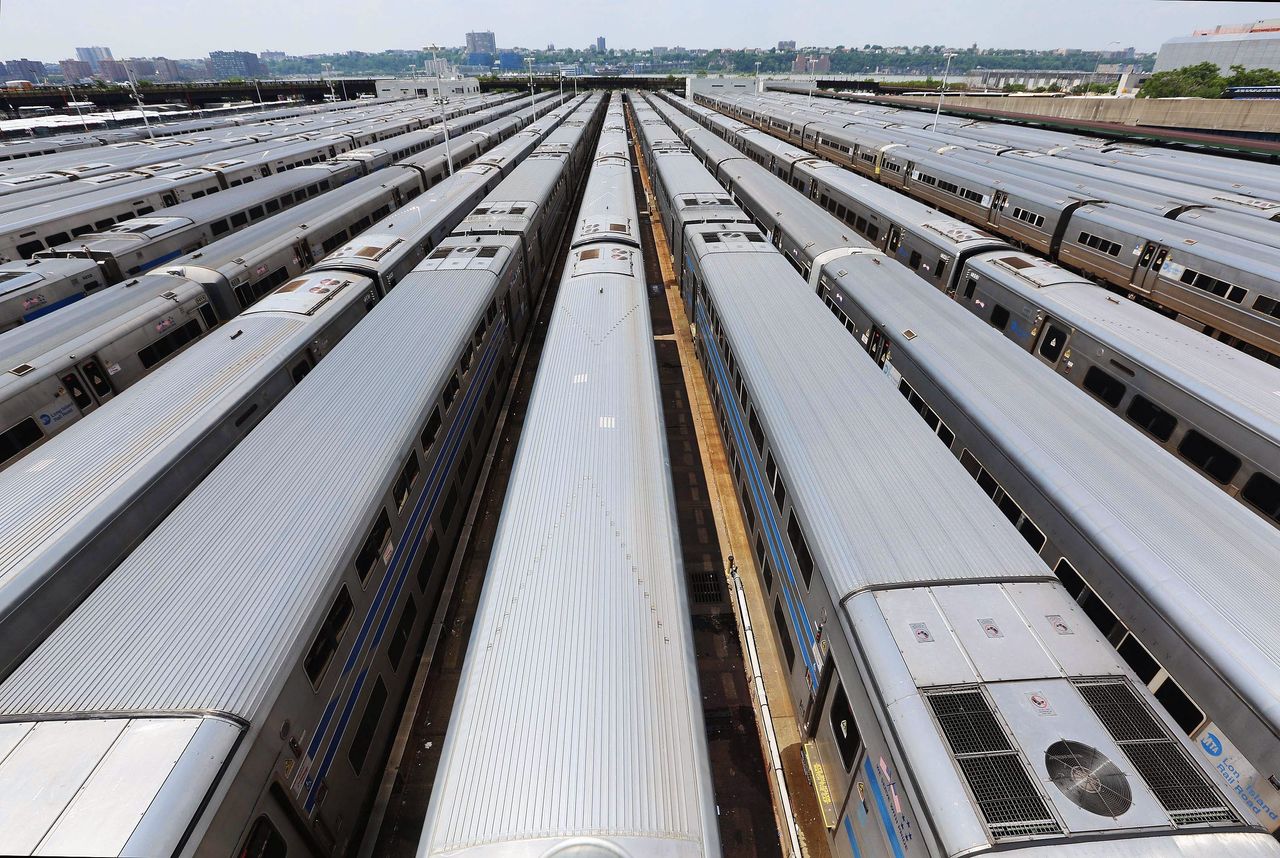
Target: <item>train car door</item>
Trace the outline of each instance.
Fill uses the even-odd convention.
[[[110,381],[109,372],[105,372],[96,358],[89,358],[79,364],[79,370],[91,389],[95,398],[100,402],[104,402],[112,397],[115,391]]]
[[[996,191],[992,196],[991,205],[988,211],[987,217],[988,225],[995,227],[1000,225],[1003,211],[1008,199],[1007,193],[1002,191]]]
[[[1162,268],[1168,256],[1168,247],[1155,242],[1147,242],[1144,246],[1131,279],[1133,285],[1144,292],[1150,294],[1155,288]]]
[[[1069,341],[1070,335],[1070,329],[1051,317],[1047,317],[1041,324],[1041,334],[1035,349],[1036,356],[1048,365],[1056,367]]]

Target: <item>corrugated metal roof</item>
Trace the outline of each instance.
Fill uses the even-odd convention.
[[[707,287],[731,338],[732,348],[795,505],[803,512],[807,542],[836,599],[865,588],[886,585],[988,578],[1015,579],[1049,576],[1049,570],[896,390],[780,255],[759,253],[710,254],[703,259]],[[776,330],[803,331],[804,350],[795,350],[796,339],[775,337]],[[891,443],[867,446],[864,438],[887,438]]]
[[[253,718],[260,703],[293,667],[313,618],[330,599],[345,553],[363,536],[369,511],[381,503],[385,486],[399,467],[408,443],[490,300],[494,276],[488,272],[454,271],[442,275],[416,274],[402,282],[303,381],[0,688],[0,712],[7,714],[54,712],[210,710]]]

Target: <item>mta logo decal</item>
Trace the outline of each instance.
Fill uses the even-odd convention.
[[[1210,732],[1205,734],[1200,743],[1205,752],[1214,757],[1220,756],[1223,752],[1223,745],[1221,740],[1214,734]]]

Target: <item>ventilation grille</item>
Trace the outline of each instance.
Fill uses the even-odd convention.
[[[690,588],[694,602],[698,604],[720,604],[725,598],[722,574],[717,571],[710,572],[694,572],[689,576]]]
[[[986,699],[978,690],[928,694],[928,700],[994,839],[1061,833],[1061,827],[1051,814],[1042,795],[992,712]]]
[[[1236,814],[1145,704],[1125,681],[1076,682],[1079,691],[1168,813],[1176,826],[1222,822],[1232,823],[1240,821]]]

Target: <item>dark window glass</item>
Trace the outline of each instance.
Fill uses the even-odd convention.
[[[793,511],[789,516],[788,533],[795,555],[806,585],[810,584],[814,566],[804,535]]]
[[[304,660],[304,667],[309,678],[314,686],[318,684],[328,666],[351,616],[353,604],[346,587],[344,585],[339,591],[319,631]]]
[[[739,483],[739,490],[743,509],[746,520],[748,533],[753,532],[756,524],[754,508],[750,494],[742,483]]]
[[[35,240],[30,242],[26,242],[17,246],[16,251],[19,257],[25,259],[29,259],[36,253],[44,249],[43,243],[39,240]]]
[[[764,434],[756,413],[754,409],[751,409],[749,417],[749,425],[752,436],[758,450],[763,452],[764,444]]]
[[[1051,363],[1056,363],[1063,351],[1067,337],[1065,332],[1060,328],[1054,325],[1049,325],[1041,341],[1039,348],[1039,354]]]
[[[441,427],[442,422],[439,406],[433,409],[427,421],[421,434],[421,440],[424,452],[429,451],[435,440]]]
[[[451,376],[446,384],[442,396],[442,400],[446,411],[449,407],[454,400],[459,390],[459,383],[456,377]]]
[[[1260,471],[1250,477],[1241,494],[1244,499],[1274,521],[1280,524],[1280,483]],[[4,453],[0,452],[1,459]]]
[[[248,217],[247,213],[242,212],[230,215],[230,222],[233,227],[240,227],[246,225],[248,221]]]
[[[774,616],[775,622],[789,670],[794,669],[795,657],[794,646],[782,606],[780,597],[775,599]]]
[[[784,508],[786,500],[786,492],[784,484],[780,477],[774,487],[774,495],[777,505],[778,510],[781,512]]]
[[[1178,452],[1189,462],[1220,483],[1225,485],[1234,477],[1241,464],[1241,460],[1236,456],[1209,438],[1192,429],[1187,432],[1178,446]]]
[[[446,497],[441,513],[441,521],[444,528],[450,527],[455,517],[458,500],[458,489],[455,483],[450,489]]]
[[[434,532],[429,540],[420,563],[417,576],[417,582],[422,593],[427,593],[432,571],[440,553],[440,548],[437,536]]]
[[[285,858],[287,851],[287,843],[271,822],[265,816],[261,816],[255,821],[244,846],[239,853],[238,858]]]
[[[1126,635],[1117,650],[1143,683],[1149,683],[1159,670],[1160,666],[1141,643],[1131,634]]]
[[[410,492],[420,473],[420,468],[416,453],[411,451],[397,479],[393,492],[394,498],[398,509],[403,509],[404,505],[409,498]]]
[[[765,547],[761,536],[757,535],[754,544],[755,555],[757,562],[762,562],[766,556]]]
[[[15,456],[31,445],[42,439],[43,434],[36,420],[32,418],[27,418],[0,434],[0,461],[5,461]]]
[[[1118,406],[1124,397],[1126,390],[1126,386],[1109,374],[1095,366],[1091,366],[1086,373],[1083,383],[1084,388],[1113,408]]]
[[[355,773],[359,775],[363,767],[387,699],[387,690],[380,676],[376,682],[359,723],[358,729],[354,735],[347,756]]]
[[[1132,422],[1152,435],[1162,441],[1168,441],[1176,427],[1177,422],[1175,417],[1139,394],[1135,394],[1126,410],[1126,415]]]
[[[81,382],[78,374],[73,371],[63,375],[60,379],[65,389],[76,406],[82,410],[92,405],[92,398]]]
[[[189,343],[199,338],[203,332],[199,322],[192,320],[160,338],[138,352],[138,356],[144,367],[150,369]]]
[[[967,281],[963,296],[964,300],[971,300],[976,290],[977,283],[977,279],[971,278]]]
[[[412,596],[408,596],[402,615],[389,644],[388,656],[393,670],[397,670],[412,634],[413,627],[417,616],[417,608]]]
[[[1001,305],[995,304],[993,308],[990,319],[990,324],[994,327],[1001,331],[1005,330],[1010,318],[1010,314],[1008,310]]]
[[[387,511],[383,509],[366,539],[356,559],[355,564],[358,575],[362,583],[366,581],[377,560],[382,553],[390,535],[391,527]]]
[[[1083,610],[1105,636],[1109,636],[1114,630],[1118,622],[1116,616],[1096,593],[1090,593],[1081,603]]]
[[[766,588],[766,592],[772,592],[773,576],[769,559],[766,556],[761,563],[761,569],[762,575]]]
[[[861,746],[860,732],[846,694],[841,683],[837,682],[830,714],[831,728],[846,772],[852,768]]]
[[[1198,727],[1204,719],[1203,713],[1177,685],[1171,680],[1166,680],[1155,690],[1154,695],[1161,704],[1166,708],[1173,719],[1185,733],[1189,734]]]
[[[912,250],[909,256],[908,265],[913,270],[918,269],[922,258],[920,252]]]
[[[1054,573],[1063,584],[1065,589],[1076,599],[1086,588],[1085,583],[1073,567],[1065,558],[1060,558],[1054,569]]]

